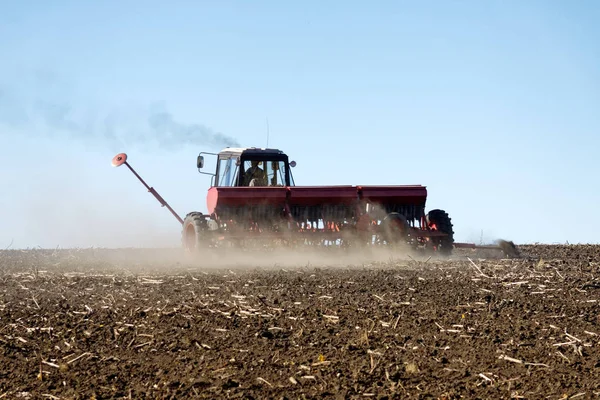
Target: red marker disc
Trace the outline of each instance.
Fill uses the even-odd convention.
[[[125,163],[127,159],[127,155],[124,153],[118,153],[112,160],[112,166],[117,167],[118,167]]]

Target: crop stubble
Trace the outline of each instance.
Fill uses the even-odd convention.
[[[452,261],[410,259],[357,265],[352,267],[301,265],[297,267],[201,269],[188,264],[172,263],[169,269],[141,266],[95,250],[5,251],[0,254],[0,398],[291,398],[600,398],[600,246],[552,246],[532,245],[519,247],[527,258],[516,260],[480,259],[469,253]]]

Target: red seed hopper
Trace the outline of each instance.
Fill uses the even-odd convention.
[[[426,249],[448,256],[455,247],[479,247],[472,244],[454,243],[452,220],[445,211],[437,209],[426,212],[427,188],[419,185],[371,186],[296,186],[291,171],[296,164],[282,150],[258,148],[227,148],[218,153],[199,153],[197,167],[200,173],[211,175],[212,181],[207,196],[207,213],[190,212],[182,220],[154,189],[148,186],[127,162],[127,156],[121,152],[113,160],[113,166],[126,165],[156,198],[161,204],[169,209],[182,225],[182,242],[185,249],[192,252],[204,248],[227,245],[245,246],[250,243],[274,243],[285,246],[314,245],[325,246],[380,246],[399,245]],[[214,155],[218,159],[214,171],[204,173],[205,155]],[[482,246],[502,250],[509,256],[515,255],[514,246]]]

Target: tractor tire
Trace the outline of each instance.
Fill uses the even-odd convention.
[[[205,249],[209,247],[209,241],[207,236],[209,228],[206,218],[201,212],[191,212],[186,215],[182,228],[182,245],[185,251],[189,253],[197,253],[200,249]]]
[[[384,240],[390,245],[406,244],[410,227],[405,216],[401,214],[396,212],[392,212],[383,219],[382,224]]]
[[[435,227],[436,230],[449,235],[445,237],[435,238],[434,242],[438,252],[443,255],[448,256],[452,254],[454,239],[453,225],[449,216],[448,213],[443,210],[437,209],[433,209],[427,214],[426,219],[428,227]]]

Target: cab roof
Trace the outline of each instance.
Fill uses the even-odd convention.
[[[269,148],[259,148],[253,147],[237,148],[227,147],[220,151],[218,155],[222,155],[241,156],[242,154],[259,155],[264,155],[273,154],[282,155],[285,153],[279,149]]]

